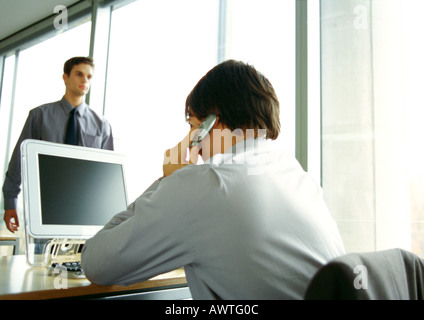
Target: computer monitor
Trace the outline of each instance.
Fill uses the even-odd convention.
[[[125,181],[124,167],[125,157],[113,151],[54,143],[36,140],[26,140],[21,145],[24,206],[26,229],[27,235],[34,238],[73,239],[88,239],[94,235],[116,214],[126,209],[127,205],[127,193]]]

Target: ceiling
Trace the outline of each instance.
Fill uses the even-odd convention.
[[[80,0],[0,0],[0,41],[4,39],[18,31],[51,15],[54,14],[54,8],[58,5],[63,5],[67,7],[79,1]]]

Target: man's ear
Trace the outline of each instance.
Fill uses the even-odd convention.
[[[66,84],[68,77],[68,76],[65,72],[62,77],[65,83]]]
[[[220,118],[218,114],[216,117],[216,120],[212,128],[213,129],[221,128],[222,127],[222,123],[220,123]]]

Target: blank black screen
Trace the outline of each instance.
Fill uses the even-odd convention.
[[[42,224],[71,225],[104,225],[116,214],[126,209],[126,197],[122,166],[117,164],[61,157],[39,154],[39,163],[40,189],[42,216]]]

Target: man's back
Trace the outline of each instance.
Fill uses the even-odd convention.
[[[259,157],[241,153],[246,160],[245,164],[209,164],[188,166],[172,174],[136,200],[122,216],[112,221],[93,239],[88,241],[83,252],[83,262],[87,277],[95,282],[103,284],[127,284],[144,280],[154,275],[184,266],[193,299],[301,299],[308,283],[317,269],[331,259],[344,253],[342,243],[335,224],[322,200],[320,188],[311,181],[295,160],[280,154],[264,152]],[[124,258],[119,264],[120,269],[108,274],[109,261],[117,257]],[[215,156],[212,162],[223,160]]]
[[[186,268],[187,278],[195,284],[191,288],[194,297],[232,299],[301,299],[308,283],[318,268],[333,258],[344,253],[342,242],[336,226],[323,201],[320,189],[300,167],[296,161],[284,154],[268,153],[259,157],[247,158],[252,164],[205,165],[210,170],[202,170],[201,166],[195,170],[199,180],[204,179],[210,186],[209,192],[203,198],[201,192],[196,192],[198,210],[193,210],[187,220],[193,221],[193,227],[188,230],[195,252],[195,261]]]

